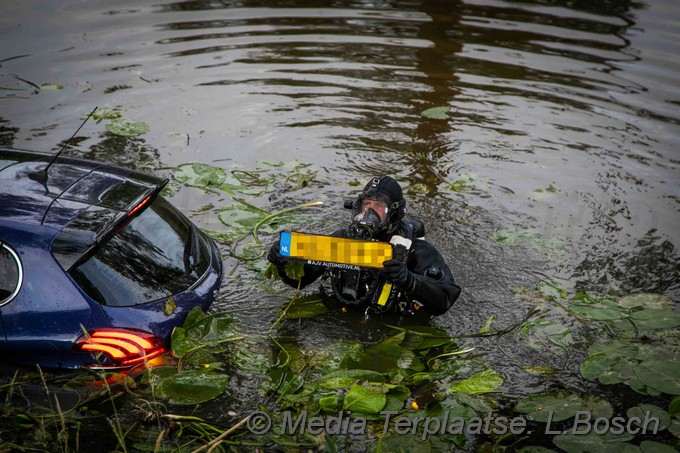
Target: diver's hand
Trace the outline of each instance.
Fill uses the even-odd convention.
[[[276,240],[269,250],[267,257],[268,261],[277,266],[281,266],[285,265],[288,261],[285,257],[281,255],[279,251],[280,249],[280,241]]]
[[[404,288],[410,288],[414,278],[413,274],[408,269],[405,263],[397,259],[392,259],[383,262],[383,268],[381,271],[381,275],[388,281]]]

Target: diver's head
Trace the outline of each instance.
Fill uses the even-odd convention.
[[[405,202],[401,188],[397,181],[388,176],[373,177],[364,188],[362,192],[351,205],[354,211],[354,218],[349,230],[350,236],[364,239],[377,238],[391,233],[397,229],[399,222],[404,217],[405,207]]]

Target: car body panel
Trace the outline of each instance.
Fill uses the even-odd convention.
[[[182,323],[191,309],[200,305],[205,311],[212,303],[222,279],[222,260],[216,244],[158,194],[165,180],[107,164],[63,156],[53,162],[50,154],[0,147],[0,241],[13,249],[19,256],[24,273],[23,283],[17,295],[0,307],[0,358],[14,363],[33,364],[49,367],[75,368],[92,362],[92,354],[72,351],[74,341],[87,330],[108,327],[143,330],[153,334],[168,344],[172,329]],[[159,291],[149,293],[163,296],[149,299],[141,296],[127,306],[106,305],[107,301],[92,297],[92,288],[83,287],[81,268],[91,262],[111,244],[125,240],[145,240],[131,243],[123,250],[113,249],[113,261],[120,250],[120,266],[130,271],[137,280],[158,281]],[[152,248],[147,254],[163,257],[164,247],[171,247],[169,253],[182,263],[181,253],[184,249],[182,284],[166,275],[143,274],[147,268],[134,252],[144,246]],[[155,237],[153,227],[158,224],[166,228],[167,242]],[[146,238],[135,232],[135,225],[143,230],[146,221]],[[115,280],[107,284],[113,288],[118,284]]]

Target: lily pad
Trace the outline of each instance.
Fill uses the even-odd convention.
[[[680,414],[680,396],[677,396],[673,398],[669,404],[668,408],[668,412],[671,416],[675,416]]]
[[[582,292],[578,292],[575,296],[570,299],[568,310],[573,313],[579,316],[587,319],[605,321],[611,321],[620,319],[624,319],[628,317],[628,310],[621,307],[608,297],[604,296],[596,296]]]
[[[586,379],[595,379],[601,376],[620,360],[620,356],[614,355],[610,355],[606,353],[600,353],[588,357],[581,364],[579,368],[581,375]]]
[[[618,305],[623,308],[629,309],[638,308],[643,308],[661,310],[672,310],[676,303],[671,299],[663,295],[652,293],[641,293],[639,294],[625,296],[618,301]]]
[[[451,109],[450,106],[441,106],[429,108],[421,112],[421,115],[427,118],[434,119],[445,120],[449,118],[449,113]]]
[[[640,448],[643,453],[677,453],[677,449],[669,445],[660,443],[655,441],[645,440],[640,443]]]
[[[667,429],[671,423],[671,417],[668,412],[655,405],[649,404],[643,404],[638,406],[628,409],[626,413],[628,419],[637,418],[643,423],[638,424],[634,424],[634,426],[642,427],[645,421],[654,418],[659,419],[658,430],[661,431]],[[651,429],[655,429],[655,424],[650,423],[648,427]]]
[[[228,376],[221,374],[217,374],[200,370],[190,370],[177,373],[161,381],[156,390],[156,396],[167,399],[171,404],[184,405],[195,405],[215,398],[220,395],[226,390],[229,380]]]
[[[317,385],[321,388],[326,389],[334,389],[347,388],[355,384],[360,381],[378,383],[384,383],[385,379],[382,374],[370,370],[352,369],[348,369],[346,370],[338,370],[327,374],[317,381]]]
[[[592,431],[587,434],[575,434],[569,433],[556,436],[553,440],[554,444],[568,453],[581,453],[585,452],[608,453],[620,453],[627,445],[631,445],[626,442],[634,438],[633,434],[624,434],[618,435],[610,433],[597,434]]]
[[[269,214],[267,212],[253,206],[242,204],[235,204],[222,208],[219,212],[218,217],[221,222],[231,229],[225,236],[231,240],[240,239],[248,234],[261,221]]]
[[[485,370],[452,386],[448,390],[449,393],[459,392],[469,394],[479,394],[492,392],[502,385],[504,381],[503,377],[499,373],[494,370]]]
[[[144,122],[123,118],[110,119],[104,124],[107,131],[115,135],[124,136],[134,136],[141,135],[149,131],[149,126]]]
[[[667,329],[680,326],[680,313],[668,310],[644,309],[644,310],[633,312],[630,317],[640,330]]]
[[[367,388],[359,384],[354,384],[343,400],[343,409],[361,413],[372,414],[377,414],[384,408],[387,400],[386,394],[380,390],[382,389],[371,386]]]
[[[548,392],[530,396],[520,401],[515,407],[515,411],[527,414],[531,416],[537,421],[542,422],[546,422],[550,419],[553,421],[559,421],[569,419],[582,409],[583,405],[583,399],[579,396],[575,394],[566,392]]]
[[[635,370],[635,374],[640,381],[647,386],[657,390],[661,392],[673,395],[680,395],[680,366],[676,363],[660,361],[653,361],[651,362],[641,362]]]
[[[226,173],[222,168],[200,163],[194,163],[190,164],[184,164],[176,167],[173,173],[173,177],[178,181],[189,186],[203,188],[214,187],[218,187],[226,180]]]

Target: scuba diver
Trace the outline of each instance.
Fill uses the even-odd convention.
[[[355,200],[345,202],[345,208],[353,209],[354,215],[352,223],[346,228],[335,231],[332,236],[346,238],[389,242],[394,245],[394,257],[384,262],[381,269],[362,268],[358,270],[329,268],[313,264],[304,264],[304,274],[299,282],[286,276],[284,268],[289,259],[279,254],[280,243],[278,239],[269,250],[268,259],[278,270],[283,281],[293,287],[303,288],[321,277],[321,292],[326,298],[329,294],[328,283],[334,297],[345,306],[366,307],[367,313],[394,311],[403,315],[408,315],[422,309],[433,315],[441,315],[449,309],[459,296],[461,289],[455,282],[452,274],[439,251],[424,239],[424,226],[420,220],[405,218],[405,202],[400,184],[389,176],[373,177]],[[382,287],[386,282],[392,283],[387,302],[377,303]]]

